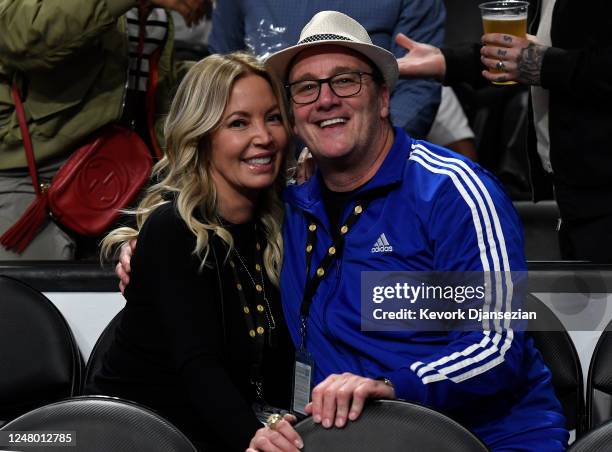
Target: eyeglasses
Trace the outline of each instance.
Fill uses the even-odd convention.
[[[331,77],[312,80],[302,80],[290,83],[285,86],[293,102],[297,104],[309,104],[314,102],[319,98],[322,84],[327,83],[334,94],[339,97],[343,98],[356,95],[361,91],[362,83],[362,76],[367,75],[374,77],[372,73],[357,71],[347,72],[337,74]]]

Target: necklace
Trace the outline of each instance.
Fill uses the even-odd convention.
[[[261,255],[260,253],[261,247],[258,241],[256,243],[256,249],[258,252],[259,262],[256,263],[255,268],[258,271],[261,284],[257,284],[254,277],[253,277],[246,264],[244,259],[235,247],[233,249],[234,254],[236,255],[242,267],[247,274],[253,286],[258,293],[261,293],[267,309],[264,310],[269,330],[273,330],[276,328],[275,321],[271,310],[270,303],[266,295],[264,279],[261,261]],[[255,226],[255,230],[257,231],[257,226]]]
[[[273,341],[273,332],[276,327],[275,320],[271,308],[270,303],[266,295],[264,279],[261,246],[257,237],[257,224],[255,223],[255,261],[255,269],[259,274],[259,284],[249,269],[246,261],[235,246],[230,251],[236,256],[241,267],[247,275],[255,290],[256,295],[261,301],[256,304],[256,312],[252,313],[246,300],[234,260],[230,258],[229,264],[232,270],[242,305],[249,329],[249,335],[254,339],[264,334],[264,328],[256,325],[257,321],[256,316],[264,314],[268,329],[268,341],[271,345]],[[217,220],[223,227],[228,224],[217,215]]]
[[[255,407],[266,407],[263,391],[263,378],[261,370],[266,344],[270,347],[276,347],[274,330],[276,327],[270,304],[265,292],[262,256],[262,249],[258,239],[257,223],[254,227],[255,237],[255,269],[259,274],[259,283],[249,269],[246,261],[236,247],[232,247],[229,262],[245,319],[249,335],[251,339],[252,356],[250,381],[255,391]],[[236,256],[241,267],[247,275],[255,290],[256,304],[255,309],[251,309],[242,285],[237,265],[231,255]],[[228,225],[217,214],[217,219],[222,226]],[[267,333],[264,326],[267,322]],[[262,409],[255,409],[256,413]]]

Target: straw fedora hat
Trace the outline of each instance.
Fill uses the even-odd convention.
[[[281,82],[285,82],[289,65],[294,57],[303,50],[314,46],[331,44],[349,48],[364,55],[374,63],[383,75],[386,85],[392,90],[398,78],[399,71],[396,58],[392,53],[373,44],[369,35],[362,25],[347,15],[336,11],[323,11],[316,14],[302,30],[298,44],[272,54],[265,62],[266,69]]]

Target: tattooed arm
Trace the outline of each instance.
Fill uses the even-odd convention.
[[[535,38],[531,36],[527,39],[504,34],[492,33],[483,35],[483,46],[481,50],[481,60],[487,69],[482,72],[484,77],[491,81],[502,82],[513,80],[528,85],[540,85],[542,64],[545,54],[549,47],[541,45],[535,42]],[[500,61],[504,69],[501,73],[491,71],[495,68],[499,69]]]

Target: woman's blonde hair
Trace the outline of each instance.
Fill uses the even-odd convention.
[[[273,86],[284,118],[286,117],[279,90],[271,81],[269,76],[255,57],[245,53],[234,53],[226,55],[212,55],[198,62],[190,69],[178,88],[165,122],[166,153],[153,169],[152,179],[155,183],[148,190],[136,209],[130,212],[136,217],[137,229],[123,227],[113,230],[103,239],[101,254],[103,258],[109,259],[120,245],[138,236],[138,232],[150,214],[158,207],[175,197],[179,215],[196,237],[196,244],[193,253],[201,257],[203,269],[208,256],[211,234],[216,234],[229,245],[230,249],[233,245],[232,235],[221,224],[217,215],[217,192],[210,172],[211,134],[218,129],[234,84],[237,80],[249,74],[255,74],[265,79]],[[266,242],[263,259],[268,276],[273,283],[278,285],[282,254],[282,244],[281,227],[283,211],[279,193],[284,183],[284,166],[281,166],[281,174],[274,186],[264,189],[260,195],[255,215],[263,226]]]

